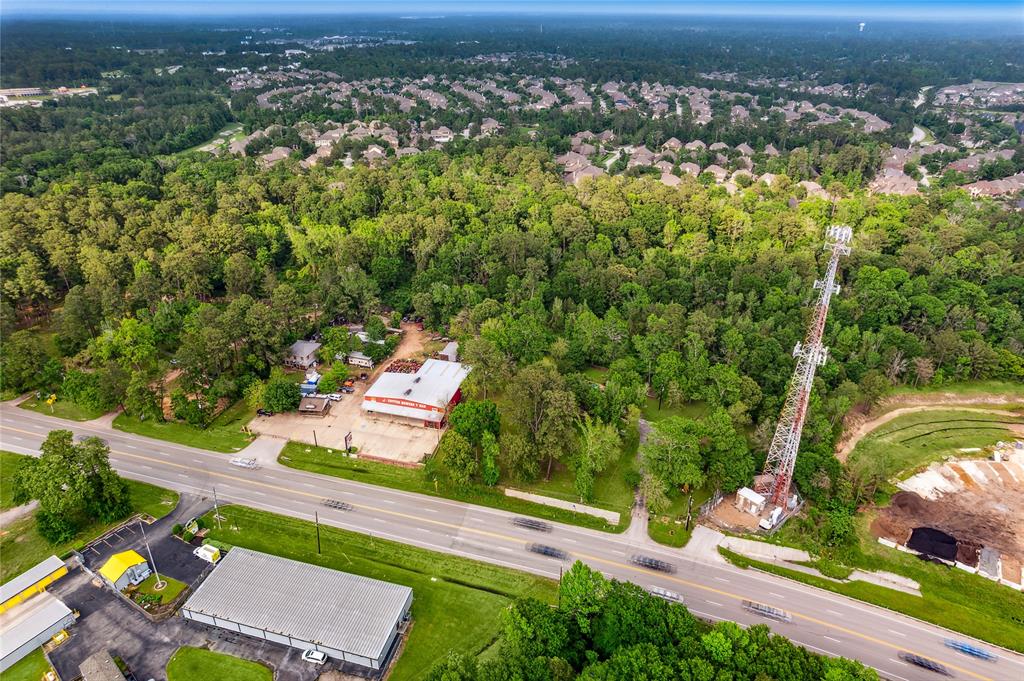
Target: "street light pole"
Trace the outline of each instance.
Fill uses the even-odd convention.
[[[222,530],[220,517],[219,512],[219,507],[216,490],[215,486],[213,486],[213,491],[215,506],[214,510],[215,512],[215,519],[217,523],[218,530]]]
[[[139,524],[141,530],[149,559],[156,577],[156,581],[153,587],[157,590],[162,589],[165,585],[160,576],[157,567],[153,558],[145,531],[143,522],[140,517]]]

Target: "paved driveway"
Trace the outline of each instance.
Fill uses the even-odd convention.
[[[190,585],[199,576],[208,564],[192,555],[193,548],[172,535],[172,529],[175,524],[183,524],[191,518],[199,516],[213,508],[213,501],[194,495],[182,494],[178,504],[172,512],[151,525],[136,522],[106,535],[86,547],[81,553],[85,565],[95,573],[113,554],[128,550],[134,550],[148,560],[151,552],[153,561],[160,573]],[[148,552],[143,538],[143,530],[150,546]]]

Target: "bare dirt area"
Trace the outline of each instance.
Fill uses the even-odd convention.
[[[960,461],[937,464],[899,484],[901,491],[894,495],[889,506],[879,510],[871,528],[872,534],[904,545],[915,527],[928,527],[938,529],[958,539],[958,560],[968,565],[977,565],[977,551],[984,546],[997,550],[1002,556],[1004,578],[1020,581],[1020,563],[1024,558],[1024,458],[999,462],[986,460]]]
[[[899,395],[884,399],[874,411],[877,416],[853,410],[846,418],[844,424],[844,432],[837,444],[836,455],[841,462],[845,462],[850,453],[863,438],[881,426],[903,415],[922,412],[948,410],[952,407],[956,407],[958,411],[981,413],[1013,417],[1021,414],[1018,412],[986,406],[971,407],[970,405],[1018,405],[1024,397],[1020,396],[987,394],[967,395],[955,393],[923,393],[914,395]],[[1024,436],[1024,427],[1010,428],[1018,435]]]
[[[394,359],[422,359],[429,349],[428,334],[413,324],[402,324],[403,336],[393,356],[374,369],[366,381],[355,381],[355,393],[344,395],[340,401],[333,403],[329,414],[323,418],[295,413],[277,414],[271,417],[256,417],[248,426],[256,433],[332,448],[344,449],[346,435],[351,434],[351,444],[358,448],[360,456],[407,464],[421,462],[437,445],[440,433],[436,430],[397,422],[387,417],[365,413],[361,407],[363,396],[366,391]],[[353,367],[351,373],[357,375],[360,369]]]

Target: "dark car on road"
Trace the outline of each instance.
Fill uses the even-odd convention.
[[[323,505],[333,509],[347,511],[351,511],[355,508],[349,503],[333,499],[323,499],[322,502]]]
[[[537,543],[532,543],[527,546],[527,550],[538,554],[563,560],[567,557],[567,553],[564,551],[555,547]]]
[[[946,676],[952,676],[950,672],[941,664],[933,660],[911,653],[903,651],[899,653],[899,658],[908,663]]]
[[[534,518],[514,517],[511,522],[515,526],[527,529],[543,532],[552,532],[552,526],[548,523]]]
[[[648,569],[672,574],[676,572],[675,566],[667,562],[647,556],[639,555],[634,555],[629,559],[633,564]]]

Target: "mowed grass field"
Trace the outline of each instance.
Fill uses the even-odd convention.
[[[1012,428],[1024,428],[1024,416],[1009,416],[954,408],[947,410],[931,410],[903,415],[881,426],[861,440],[850,454],[847,464],[852,470],[860,472],[877,472],[887,478],[894,476],[903,477],[935,461],[939,461],[949,456],[969,457],[973,454],[964,450],[981,448],[1016,437]]]
[[[273,673],[269,668],[260,663],[200,648],[182,647],[177,650],[168,663],[166,671],[168,681],[272,681]]]
[[[242,430],[255,416],[255,410],[249,407],[245,400],[238,400],[215,418],[204,430],[182,422],[174,421],[140,420],[122,413],[113,420],[113,428],[126,432],[180,444],[219,452],[230,453],[237,452],[249,444],[254,438]]]
[[[517,597],[530,596],[554,604],[558,588],[555,581],[513,570],[321,525],[321,554],[317,553],[315,524],[239,506],[221,508],[223,530],[212,529],[209,536],[216,541],[411,587],[414,591],[413,622],[407,643],[389,679],[403,681],[424,678],[433,664],[451,650],[476,655],[487,649],[499,635],[501,611]]]

